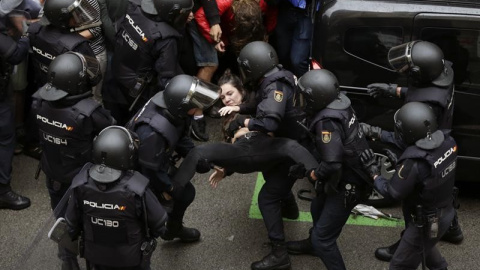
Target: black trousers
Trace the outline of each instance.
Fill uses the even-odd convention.
[[[174,183],[184,185],[189,182],[196,172],[196,167],[199,160],[206,159],[210,162],[225,169],[230,172],[245,173],[250,173],[258,171],[262,172],[266,182],[259,193],[259,207],[263,217],[268,233],[270,240],[284,240],[283,223],[281,211],[281,202],[293,200],[293,195],[291,189],[296,179],[292,179],[288,177],[289,168],[296,163],[303,163],[307,169],[317,168],[318,164],[315,158],[310,154],[308,150],[295,141],[287,138],[273,138],[263,133],[257,132],[250,138],[243,137],[237,140],[234,144],[224,143],[213,143],[200,145],[191,150],[180,166],[173,180]]]

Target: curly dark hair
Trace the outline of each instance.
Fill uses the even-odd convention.
[[[230,40],[232,49],[237,56],[243,47],[247,44],[253,41],[264,41],[266,37],[266,31],[264,26],[262,12],[258,0],[234,0],[232,7],[235,21]]]

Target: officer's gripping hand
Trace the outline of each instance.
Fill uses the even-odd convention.
[[[233,120],[230,123],[226,131],[227,135],[233,138],[235,133],[238,129],[243,127],[245,126],[244,124],[245,120],[247,117],[243,115],[237,114]]]
[[[301,179],[305,177],[307,171],[303,163],[298,163],[291,166],[290,165],[288,176],[291,178],[297,179]]]
[[[384,149],[386,155],[389,160],[392,164],[394,166],[396,165],[398,160],[397,156],[394,152],[389,149]]]
[[[376,83],[372,83],[374,84],[370,84],[367,86],[369,95],[375,98],[380,97],[394,97],[398,95],[396,94],[397,88],[397,84]]]
[[[381,136],[382,130],[380,127],[372,126],[368,124],[364,123],[360,123],[360,128],[365,136],[374,140],[380,140]]]
[[[380,174],[379,165],[377,161],[376,157],[372,149],[366,149],[361,153],[360,158],[362,164],[366,172],[373,178],[379,175]]]

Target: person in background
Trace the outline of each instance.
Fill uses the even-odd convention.
[[[12,166],[15,143],[15,127],[13,107],[8,90],[8,86],[12,69],[12,65],[18,64],[27,57],[29,45],[29,41],[27,37],[21,37],[16,43],[11,37],[7,35],[5,24],[6,16],[0,13],[0,160],[0,209],[5,209],[20,210],[29,207],[31,203],[29,198],[20,195],[11,189]]]

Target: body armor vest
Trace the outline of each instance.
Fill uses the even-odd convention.
[[[289,70],[282,69],[267,77],[266,76],[260,85],[261,92],[260,90],[257,94],[257,102],[259,105],[262,100],[267,98],[266,95],[269,94],[272,88],[282,90],[284,97],[282,98],[287,98],[287,101],[283,118],[275,134],[276,136],[289,138],[301,142],[308,137],[305,130],[300,126],[298,125],[297,121],[302,122],[306,116],[302,109],[296,106],[296,88],[294,76]],[[263,115],[258,115],[255,117],[265,117],[271,114],[275,115],[277,113],[272,111],[272,109],[265,106],[264,108],[259,107]]]
[[[430,103],[435,104],[439,106],[443,109],[443,115],[437,115],[438,129],[451,129],[452,125],[453,116],[454,98],[454,87],[453,83],[447,87],[449,88],[442,88],[432,85],[425,87],[418,87],[411,86],[406,93],[405,98],[405,103],[414,101],[426,103]]]
[[[344,150],[343,157],[344,164],[357,173],[362,172],[362,166],[359,159],[360,154],[365,150],[369,148],[368,143],[360,130],[358,121],[352,107],[348,107],[347,109],[340,110],[325,108],[317,113],[311,122],[309,128],[311,133],[315,134],[315,127],[318,122],[327,119],[333,119],[340,123],[342,128],[343,138],[342,136]]]
[[[127,13],[123,20],[119,22],[118,29],[116,36],[116,43],[113,64],[114,73],[116,78],[121,85],[128,89],[133,89],[138,82],[142,82],[149,78],[154,77],[154,67],[156,59],[160,56],[155,52],[154,47],[155,41],[159,39],[164,39],[172,37],[179,38],[182,36],[175,29],[165,22],[159,22],[148,19],[142,12],[139,3],[130,2],[128,8]]]
[[[421,187],[418,187],[418,194],[414,202],[409,202],[409,205],[415,206],[416,205],[421,204],[424,210],[429,211],[444,207],[451,206],[453,198],[452,195],[455,179],[455,170],[457,159],[457,147],[456,143],[452,137],[445,135],[445,141],[438,148],[431,150],[425,150],[413,145],[408,147],[398,160],[399,165],[403,160],[410,159],[422,159],[427,161],[431,168],[431,173],[426,179],[422,179]]]
[[[52,26],[42,26],[39,22],[31,24],[28,31],[30,41],[30,45],[33,51],[32,56],[37,84],[38,86],[42,86],[47,83],[47,77],[48,67],[55,57],[69,51],[74,51],[81,43],[85,43],[85,48],[91,48],[88,44],[89,41],[77,33],[64,32]],[[95,57],[92,49],[89,56]]]
[[[74,106],[62,108],[58,108],[52,107],[49,103],[42,100],[38,100],[39,108],[35,117],[38,124],[40,135],[40,141],[43,149],[42,153],[41,164],[42,169],[48,177],[56,181],[69,183],[85,163],[91,160],[93,133],[93,125],[90,116],[101,105],[90,97],[79,101]]]
[[[72,185],[75,190],[79,206],[82,210],[83,229],[85,245],[84,256],[90,263],[118,267],[130,267],[140,265],[142,255],[141,250],[141,245],[145,238],[145,225],[142,220],[142,211],[139,211],[142,202],[141,199],[147,187],[149,180],[137,172],[131,171],[125,171],[124,175],[114,183],[112,183],[104,190],[100,190],[94,180],[88,176],[88,171],[93,164],[87,163],[75,178]]]

